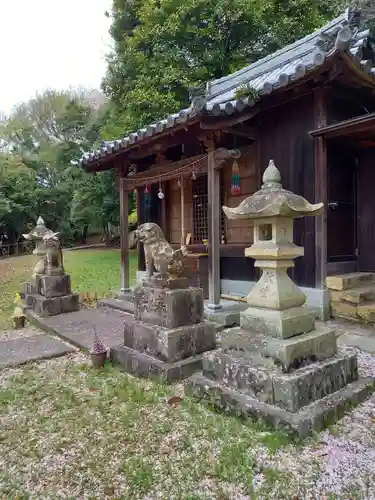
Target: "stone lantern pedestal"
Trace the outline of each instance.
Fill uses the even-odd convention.
[[[199,399],[207,398],[221,409],[232,411],[243,416],[263,420],[274,426],[283,426],[303,437],[338,419],[348,407],[361,401],[374,389],[373,379],[359,379],[356,355],[346,356],[338,354],[335,330],[322,326],[315,328],[315,316],[304,307],[306,299],[303,293],[287,274],[287,270],[294,266],[294,259],[303,256],[305,250],[293,243],[293,219],[299,217],[320,215],[324,204],[312,205],[303,198],[282,188],[280,174],[272,161],[264,173],[262,189],[245,200],[236,208],[223,207],[225,214],[232,219],[251,219],[254,226],[254,244],[245,251],[245,256],[255,258],[255,266],[262,269],[262,276],[246,298],[249,306],[241,315],[241,326],[223,332],[222,344],[219,349],[203,354],[203,372],[189,378],[188,391]]]

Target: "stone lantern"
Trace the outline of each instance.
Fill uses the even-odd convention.
[[[32,282],[35,286],[36,282],[37,276],[44,273],[45,265],[46,248],[43,242],[43,237],[48,233],[52,234],[52,231],[47,228],[44,221],[42,217],[39,217],[36,226],[27,234],[23,234],[24,238],[29,241],[35,242],[35,248],[33,254],[37,256],[38,260],[34,268],[32,276]],[[33,293],[30,290],[29,293]]]
[[[252,219],[254,224],[254,244],[245,250],[245,256],[255,258],[255,267],[261,268],[263,272],[260,279],[250,292],[246,300],[250,307],[241,315],[241,324],[244,328],[259,331],[283,339],[314,329],[314,317],[306,309],[302,307],[306,300],[305,296],[287,274],[288,268],[294,267],[293,259],[304,255],[304,248],[293,244],[293,223],[295,218],[319,215],[323,208],[323,203],[313,205],[308,202],[304,198],[282,188],[280,173],[272,160],[263,174],[263,184],[262,189],[246,199],[236,208],[222,207],[228,219]]]
[[[282,188],[280,172],[271,160],[263,176],[263,185],[260,190],[243,201],[235,208],[222,207],[229,219],[249,219],[254,227],[254,244],[245,250],[245,255],[255,259],[255,265],[263,270],[262,276],[247,297],[248,309],[241,313],[241,327],[222,331],[221,348],[202,354],[202,372],[191,376],[185,390],[198,399],[207,398],[220,409],[263,421],[276,427],[282,426],[304,437],[339,419],[350,405],[363,401],[374,389],[374,379],[359,378],[356,354],[344,355],[337,352],[336,330],[323,325],[315,326],[315,315],[303,306],[307,298],[287,274],[287,270],[294,266],[293,259],[303,256],[305,250],[293,243],[293,220],[299,217],[320,215],[324,204],[311,204],[304,198]]]

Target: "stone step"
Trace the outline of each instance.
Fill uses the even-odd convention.
[[[362,305],[358,305],[357,310],[357,314],[360,318],[366,322],[371,323],[375,323],[375,302],[370,302]]]
[[[357,305],[346,302],[331,302],[330,304],[331,310],[331,314],[333,318],[339,318],[348,319],[354,321],[361,321],[357,314]]]
[[[347,302],[358,305],[367,302],[371,302],[375,301],[375,285],[370,285],[370,286],[354,288],[349,290],[344,291],[344,293],[341,299],[342,301]],[[335,293],[340,293],[339,291]]]
[[[367,301],[375,301],[375,283],[367,286],[357,287],[347,290],[340,290],[342,291],[334,290],[329,290],[329,294],[331,302],[346,302],[357,305],[363,303]]]
[[[356,273],[351,273],[333,276],[328,276],[326,279],[326,287],[331,290],[336,290],[341,291],[372,284],[375,283],[375,273],[355,272]]]

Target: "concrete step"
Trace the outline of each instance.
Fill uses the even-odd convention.
[[[358,287],[347,290],[338,291],[334,290],[329,290],[329,294],[332,302],[346,302],[358,305],[367,302],[371,302],[375,301],[375,284],[370,284],[372,285],[362,287]]]
[[[363,320],[368,323],[375,323],[375,302],[369,302],[371,303],[366,303],[362,305],[358,305],[357,308],[357,315]]]
[[[122,300],[110,298],[106,298],[102,299],[97,302],[97,306],[98,308],[103,307],[107,307],[127,313],[132,314],[134,313],[134,302],[125,300]]]
[[[351,273],[333,276],[328,276],[326,279],[326,285],[328,289],[333,290],[342,291],[373,284],[375,283],[375,273],[355,272],[357,273]]]

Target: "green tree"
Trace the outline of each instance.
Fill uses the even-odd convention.
[[[24,206],[24,212],[34,222],[40,213],[49,226],[62,232],[65,243],[86,234],[89,223],[99,227],[104,224],[105,216],[110,221],[115,220],[119,213],[117,193],[107,174],[101,174],[95,177],[86,175],[77,165],[77,161],[85,151],[92,149],[99,139],[100,129],[107,115],[107,105],[99,96],[87,91],[75,91],[59,92],[50,90],[19,106],[14,112],[2,125],[0,131],[3,146],[3,150],[7,150],[7,157],[16,166],[11,175],[24,179],[26,172],[34,181],[29,184],[33,197],[33,209],[22,199],[22,187],[19,182],[15,182],[13,197],[19,195],[19,211]],[[0,208],[0,218],[9,209],[14,217],[13,222],[6,220],[17,233],[19,226],[16,220],[22,225],[27,222],[17,215],[16,205],[3,202]],[[79,215],[80,206],[84,215]]]
[[[135,129],[188,105],[191,90],[211,79],[222,77],[260,58],[315,29],[334,15],[337,5],[331,8],[322,0],[184,0],[113,0],[111,33],[114,40],[114,49],[108,58],[108,69],[102,88],[110,98],[113,105],[107,122],[102,131],[104,137],[110,139]]]

